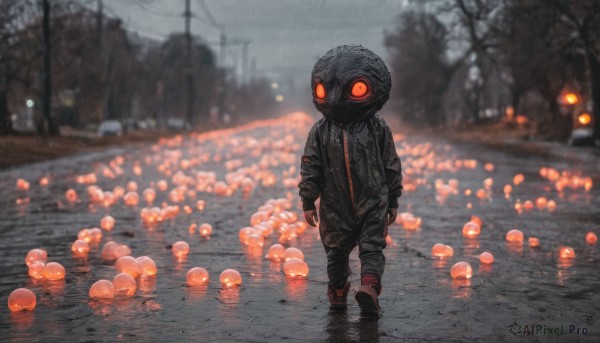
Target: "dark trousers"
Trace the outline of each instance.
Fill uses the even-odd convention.
[[[337,248],[331,248],[325,247],[328,261],[327,270],[329,281],[329,285],[336,289],[340,289],[344,287],[346,281],[351,274],[351,271],[349,265],[349,255],[352,249],[348,250]],[[361,263],[361,276],[367,274],[374,275],[381,281],[385,266],[385,257],[382,250],[366,250],[359,245],[359,256]]]

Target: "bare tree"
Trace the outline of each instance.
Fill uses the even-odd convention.
[[[386,33],[384,42],[390,54],[390,62],[394,86],[392,98],[403,120],[412,124],[428,126],[439,126],[444,124],[446,120],[442,106],[442,98],[458,65],[452,65],[447,61],[446,54],[448,39],[448,33],[444,25],[432,14],[421,12],[408,12],[399,16],[397,26],[394,32]]]
[[[593,0],[579,0],[575,1],[555,0],[543,1],[550,4],[560,15],[558,23],[562,26],[567,33],[573,33],[573,37],[579,49],[585,57],[588,71],[587,76],[590,88],[590,92],[592,105],[592,109],[595,119],[594,135],[596,140],[600,140],[600,2]]]

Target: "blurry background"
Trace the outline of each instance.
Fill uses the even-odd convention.
[[[575,130],[583,129],[587,138],[600,136],[597,105],[600,101],[600,2],[593,0],[451,0],[443,1],[375,0],[369,1],[343,0],[0,0],[0,134],[27,132],[80,135],[89,132],[117,134],[131,130],[213,128],[286,113],[292,110],[311,111],[310,71],[316,59],[337,44],[362,44],[383,57],[393,73],[393,95],[384,110],[412,127],[455,128],[493,126],[505,130],[515,130],[544,139],[567,141]]]

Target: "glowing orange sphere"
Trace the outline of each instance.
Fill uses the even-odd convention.
[[[525,178],[523,174],[516,174],[513,178],[513,184],[518,186],[519,185],[524,182],[524,180]]]
[[[472,268],[469,263],[462,261],[453,265],[450,271],[450,274],[453,279],[470,279],[472,276]]]
[[[597,236],[593,231],[592,233],[591,231],[587,233],[585,239],[586,239],[586,243],[591,244],[596,244],[597,240],[598,240]]]
[[[122,272],[116,275],[113,279],[112,283],[114,287],[115,291],[115,295],[131,296],[135,295],[136,290],[137,288],[137,284],[134,278],[130,274]]]
[[[194,267],[189,270],[186,275],[186,282],[188,286],[200,286],[207,285],[209,281],[209,274],[206,270],[206,269],[199,267]]]
[[[43,272],[44,276],[47,280],[60,280],[65,278],[65,268],[60,264],[55,262],[51,262],[46,264]]]
[[[28,274],[31,278],[36,279],[42,279],[45,277],[44,276],[43,272],[45,267],[45,263],[40,261],[36,261],[29,265],[28,270]]]
[[[77,199],[77,194],[75,190],[74,189],[70,189],[66,191],[65,198],[66,196],[67,201],[71,202],[75,202]]]
[[[19,288],[10,293],[8,300],[8,306],[11,312],[29,311],[33,310],[36,306],[36,297],[34,293],[28,289],[24,288]]]
[[[92,234],[90,230],[88,229],[83,229],[78,232],[78,240],[81,240],[87,242],[85,243],[90,243],[92,240]]]
[[[174,243],[172,247],[172,252],[175,257],[181,257],[185,256],[189,253],[190,249],[189,244],[184,241],[179,241],[175,243]]]
[[[88,254],[90,249],[88,243],[87,243],[83,240],[77,240],[72,244],[71,249],[71,251],[76,254],[81,255],[86,255]]]
[[[535,203],[536,207],[540,210],[542,210],[546,208],[548,202],[547,198],[543,197],[538,197],[535,201]]]
[[[225,286],[227,287],[231,287],[240,285],[242,282],[242,278],[239,272],[233,269],[228,269],[224,271],[223,271],[220,276],[220,283]]]
[[[436,243],[432,248],[432,257],[437,258],[444,258],[453,256],[453,249],[451,246],[442,244],[443,243]]]
[[[157,269],[156,265],[152,259],[150,257],[146,256],[141,256],[136,258],[136,262],[137,261],[141,271],[141,277],[152,277],[156,275],[157,273]]]
[[[315,95],[317,98],[321,100],[325,99],[326,95],[326,93],[324,85],[322,83],[318,83],[315,88]]]
[[[123,256],[118,258],[115,264],[115,267],[119,272],[128,274],[134,278],[137,278],[142,272],[141,268],[137,260],[130,256]]]
[[[129,192],[125,194],[123,198],[124,203],[128,206],[137,206],[139,201],[139,197],[137,193],[138,192]]]
[[[285,250],[283,256],[284,261],[287,261],[292,258],[296,258],[302,260],[304,260],[304,255],[302,251],[296,248],[290,247]]]
[[[199,211],[204,211],[206,202],[203,200],[199,200],[196,202],[196,206]]]
[[[26,254],[25,262],[28,266],[37,261],[46,262],[47,258],[47,253],[45,250],[39,249],[33,249],[29,251],[27,255]]]
[[[121,244],[117,244],[112,251],[113,257],[112,259],[118,259],[121,257],[126,256],[130,256],[131,254],[131,250],[127,245]]]
[[[483,224],[482,219],[480,217],[473,215],[472,216],[470,221],[478,225],[479,228],[482,228]]]
[[[89,230],[91,234],[91,242],[95,243],[99,243],[101,240],[103,235],[101,229],[97,228],[93,228]]]
[[[168,187],[168,184],[166,180],[159,180],[156,184],[157,188],[161,191],[166,191]]]
[[[508,231],[506,235],[506,241],[513,243],[522,243],[524,239],[524,235],[523,234],[520,230],[514,229],[509,231]]]
[[[529,237],[528,240],[529,246],[533,248],[538,247],[539,247],[540,243],[538,238],[534,237]]]
[[[17,189],[22,190],[27,190],[31,187],[30,186],[29,182],[23,179],[18,179],[16,185]]]
[[[253,214],[250,219],[250,224],[253,226],[257,225],[262,222],[268,220],[269,215],[268,214],[268,213],[264,211],[260,211]]]
[[[548,211],[552,211],[551,212],[555,210],[556,208],[556,202],[553,200],[549,200],[547,203],[546,208],[547,206]]]
[[[155,200],[156,196],[156,192],[155,190],[151,188],[148,188],[143,191],[143,195],[144,199],[147,203],[151,203]]]
[[[280,244],[273,244],[269,249],[266,255],[265,254],[265,258],[269,259],[275,262],[280,262],[283,258],[285,251],[285,247]]]
[[[481,230],[480,229],[479,225],[473,222],[468,222],[463,226],[462,233],[464,237],[466,237],[471,238],[479,236]]]
[[[530,212],[534,207],[533,202],[529,200],[526,200],[523,204],[523,209],[528,212]]]
[[[480,262],[484,264],[492,264],[494,261],[494,257],[491,253],[486,251],[486,252],[481,253],[479,257]]]
[[[39,185],[42,186],[48,186],[49,182],[49,178],[47,177],[42,177],[39,181]]]
[[[264,245],[264,237],[261,232],[255,231],[255,232],[247,236],[246,243],[250,248],[262,248]]]
[[[206,223],[202,224],[201,224],[199,228],[199,233],[201,237],[206,238],[210,237],[210,236],[212,233],[213,229],[211,225]]]
[[[283,266],[283,270],[286,276],[295,277],[306,277],[309,272],[309,268],[307,264],[303,260],[296,258],[290,258],[285,262]]]
[[[103,247],[101,254],[102,259],[112,260],[116,259],[115,254],[114,252],[118,245],[117,243],[113,241],[108,241]]]
[[[92,285],[89,292],[89,296],[92,298],[107,299],[111,299],[115,297],[116,289],[112,282],[108,280],[99,280]]]
[[[255,228],[251,227],[247,227],[240,229],[240,230],[238,234],[239,240],[244,244],[248,245],[248,237],[252,234],[258,233],[257,232],[257,230]]]
[[[575,253],[574,249],[570,247],[564,246],[565,247],[560,247],[559,252],[559,256],[562,258],[573,258],[575,257]]]
[[[106,216],[101,219],[100,226],[103,230],[110,231],[114,228],[115,223],[115,219],[111,216]]]
[[[133,181],[129,181],[126,186],[127,190],[130,191],[137,191],[138,187],[138,186],[137,182]]]

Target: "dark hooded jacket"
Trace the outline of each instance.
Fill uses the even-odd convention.
[[[313,102],[324,117],[316,122],[309,133],[301,161],[301,180],[299,187],[304,210],[316,209],[314,203],[320,196],[320,225],[321,239],[326,246],[350,248],[358,241],[363,241],[363,248],[379,250],[385,247],[384,229],[386,225],[388,208],[397,208],[402,186],[401,163],[396,151],[391,130],[382,118],[376,115],[388,98],[391,86],[391,77],[383,61],[369,50],[361,46],[338,46],[328,52],[316,63],[312,73]],[[352,87],[358,80],[369,86],[365,96],[358,98],[353,96]],[[318,84],[324,90],[324,94],[317,91]]]

